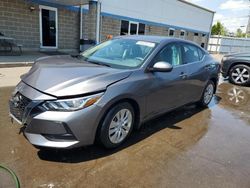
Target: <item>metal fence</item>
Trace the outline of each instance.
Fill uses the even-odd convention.
[[[220,53],[224,54],[231,53],[246,52],[250,52],[250,38],[242,38],[228,37],[212,35],[209,40],[208,51],[212,53]]]

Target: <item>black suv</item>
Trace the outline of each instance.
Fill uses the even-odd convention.
[[[224,78],[225,78],[229,77],[229,81],[234,84],[239,85],[245,86],[250,84],[250,53],[237,53],[239,54],[235,54],[225,55],[222,60],[222,74]]]

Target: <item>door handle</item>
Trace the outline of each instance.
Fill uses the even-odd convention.
[[[182,79],[185,79],[189,76],[183,72],[179,75]]]

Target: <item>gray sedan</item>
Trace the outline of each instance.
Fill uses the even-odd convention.
[[[125,37],[118,37],[100,44],[88,50],[77,56],[57,56],[38,59],[29,72],[21,77],[21,81],[15,89],[9,102],[11,118],[22,124],[25,136],[31,144],[37,146],[59,148],[70,148],[90,145],[98,141],[107,148],[115,148],[125,141],[134,129],[138,129],[143,122],[190,103],[196,103],[201,106],[208,106],[216,90],[220,66],[207,52],[195,44],[180,39],[151,36],[127,36]]]

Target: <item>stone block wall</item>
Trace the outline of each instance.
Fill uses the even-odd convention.
[[[40,31],[39,8],[39,4],[37,4],[23,0],[0,0],[0,31],[6,36],[14,38],[18,44],[22,44],[24,49],[29,50],[40,50]],[[75,49],[79,47],[79,34],[80,36],[79,27],[79,11],[72,11],[59,7],[58,10],[58,49]],[[31,6],[35,8],[35,10],[31,11],[30,8]]]

